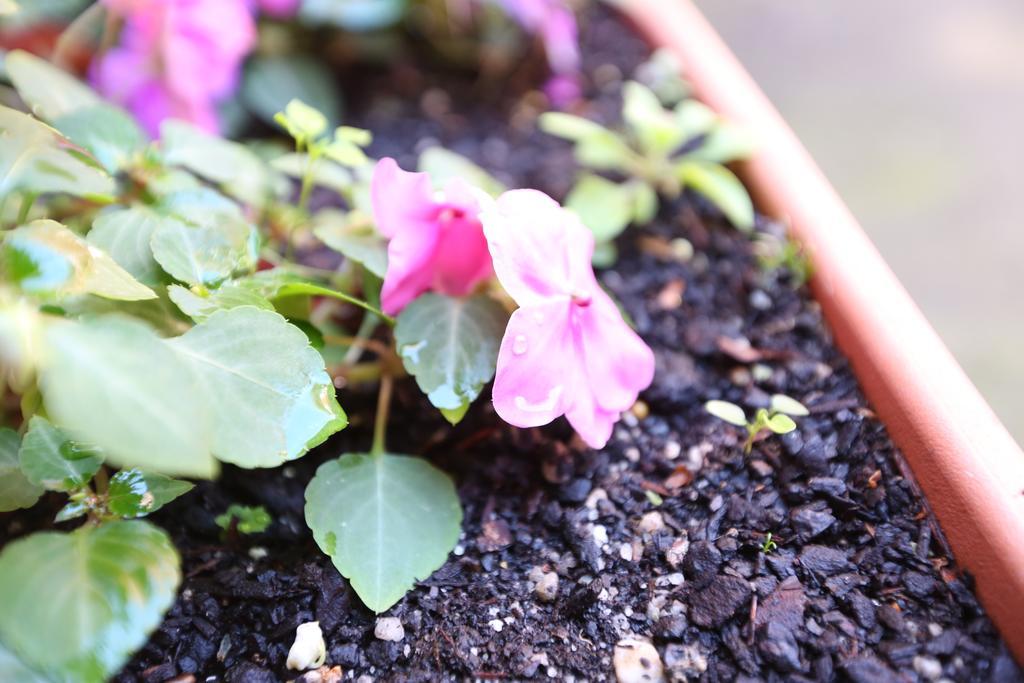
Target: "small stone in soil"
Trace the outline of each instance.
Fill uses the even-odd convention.
[[[848,659],[842,662],[841,667],[849,679],[855,683],[897,683],[899,679],[891,669],[880,661],[869,656],[861,656]]]
[[[714,578],[722,561],[721,552],[711,543],[707,541],[698,541],[691,544],[689,550],[686,554],[683,565],[685,574],[695,588],[701,588],[709,584]]]
[[[689,541],[684,531],[684,535],[674,540],[665,553],[667,563],[674,569],[678,569],[687,555],[690,545]]]
[[[690,597],[690,611],[691,621],[702,627],[716,628],[725,623],[742,606],[748,602],[751,594],[751,589],[747,581],[736,577],[725,575],[719,575],[705,589],[694,591]]]
[[[830,575],[847,568],[849,564],[845,553],[839,549],[818,545],[806,545],[799,555],[799,561],[802,566],[809,571]]]
[[[663,681],[663,666],[658,652],[650,642],[636,637],[630,637],[620,640],[615,646],[613,660],[614,669],[618,683],[653,683]]]
[[[396,617],[381,617],[377,619],[374,631],[375,638],[383,641],[394,642],[400,641],[404,638],[405,634],[404,628],[400,619]]]
[[[834,524],[836,520],[827,507],[823,506],[819,503],[814,503],[802,506],[793,509],[791,513],[791,520],[794,528],[803,538],[812,538],[818,536]]]
[[[777,621],[771,621],[759,630],[758,649],[765,658],[777,670],[784,673],[798,671],[801,667],[799,648],[792,630],[784,623]]]

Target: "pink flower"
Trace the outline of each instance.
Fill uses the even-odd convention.
[[[443,192],[435,193],[428,174],[404,172],[393,159],[387,158],[378,161],[371,183],[372,208],[378,229],[388,240],[388,264],[382,291],[382,309],[389,314],[395,314],[420,294],[429,290],[455,296],[468,295],[478,283],[489,278],[493,272],[487,246],[478,217],[479,207],[473,188],[459,179],[450,181]]]
[[[264,13],[279,18],[284,18],[293,15],[297,10],[301,0],[256,0],[259,10]]]
[[[625,322],[613,301],[599,286],[591,265],[595,239],[576,215],[563,209],[548,196],[536,190],[516,190],[507,192],[480,214],[498,280],[520,307],[512,314],[500,348],[492,397],[496,411],[506,421],[521,428],[544,425],[564,414],[583,439],[594,448],[604,447],[620,414],[632,406],[638,395],[653,380],[654,362],[653,352]]]
[[[109,9],[123,18],[124,22],[119,44],[108,51],[94,65],[91,75],[93,83],[101,93],[131,110],[151,135],[158,136],[160,123],[167,118],[183,119],[212,132],[219,130],[216,103],[229,96],[236,87],[241,63],[254,45],[256,38],[255,23],[246,0],[103,0]]]
[[[578,43],[578,30],[575,16],[564,0],[499,0],[505,11],[527,31],[540,37],[543,43],[548,62],[554,75],[545,87],[545,91],[556,106],[564,106],[579,98],[579,74],[581,61]]]

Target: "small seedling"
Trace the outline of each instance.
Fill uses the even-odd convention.
[[[268,528],[272,520],[271,516],[263,506],[248,506],[232,504],[225,513],[217,516],[215,520],[218,526],[228,532],[231,528],[233,523],[238,522],[234,525],[238,532],[246,535],[262,533]]]
[[[744,444],[744,452],[749,453],[760,434],[766,430],[776,434],[787,434],[797,427],[791,416],[801,417],[809,414],[807,408],[793,398],[780,394],[772,395],[769,409],[758,409],[753,421],[748,421],[746,414],[741,407],[725,401],[713,400],[706,403],[705,408],[709,413],[731,424],[747,428],[748,436]]]
[[[790,273],[791,283],[794,288],[798,289],[808,282],[813,272],[813,265],[803,245],[791,239],[781,238],[767,234],[761,234],[753,246],[762,270],[771,271],[782,268]]]
[[[768,554],[777,549],[777,543],[773,539],[773,535],[771,532],[767,532],[765,539],[760,546],[760,551],[764,554]]]
[[[624,85],[622,115],[625,130],[615,131],[585,118],[558,112],[544,113],[539,120],[544,132],[575,142],[575,158],[580,165],[593,171],[627,177],[622,183],[591,172],[582,173],[566,199],[566,206],[576,211],[593,232],[599,245],[608,244],[630,224],[645,224],[653,219],[658,210],[659,196],[671,199],[680,195],[685,187],[700,193],[718,207],[732,224],[744,231],[752,231],[754,224],[753,205],[743,185],[724,164],[746,157],[753,147],[745,132],[722,120],[703,104],[690,98],[667,110],[657,95],[645,85],[631,80]],[[599,248],[596,253],[608,253],[608,249]]]

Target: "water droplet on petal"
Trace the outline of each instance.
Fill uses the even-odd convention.
[[[520,334],[514,338],[512,348],[513,354],[518,355],[523,355],[528,349],[528,340],[524,335]]]
[[[524,412],[549,412],[555,409],[557,405],[564,387],[561,385],[555,385],[549,392],[545,400],[538,402],[532,402],[524,396],[520,395],[516,396],[514,400],[514,404],[516,408]]]

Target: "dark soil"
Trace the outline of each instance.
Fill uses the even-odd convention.
[[[338,394],[354,423],[325,446],[282,470],[244,471],[228,467],[222,476],[156,515],[182,552],[185,577],[179,600],[150,642],[128,666],[119,681],[203,680],[253,683],[296,678],[283,665],[297,625],[316,618],[326,634],[329,666],[339,666],[348,680],[546,679],[612,679],[614,645],[632,633],[653,641],[670,680],[1021,680],[1020,673],[973,594],[971,579],[959,571],[902,457],[863,397],[846,360],[834,346],[817,304],[782,273],[762,272],[745,238],[693,197],[664,208],[653,226],[629,231],[620,241],[621,260],[601,276],[657,354],[659,370],[636,415],[627,415],[604,450],[583,448],[563,422],[537,431],[509,429],[481,399],[460,426],[451,430],[410,381],[398,386],[389,449],[426,456],[455,477],[465,512],[464,534],[448,563],[387,613],[404,624],[404,640],[391,643],[374,637],[375,620],[315,545],[303,519],[303,491],[319,464],[332,456],[369,447],[373,394],[345,389]],[[407,169],[428,140],[437,140],[481,162],[512,186],[533,186],[561,197],[573,179],[568,147],[534,130],[532,98],[505,94],[482,103],[468,78],[428,76],[409,63],[387,74],[361,74],[363,101],[353,104],[353,120],[376,131],[375,155],[395,155]],[[620,82],[646,54],[644,45],[606,13],[592,13],[582,36],[594,99],[587,113],[614,121]],[[756,409],[778,391],[802,400],[811,410],[794,434],[762,440],[745,456],[738,430],[704,413],[702,402],[718,397]],[[276,519],[267,533],[222,544],[213,518],[233,502],[265,505]],[[681,235],[694,245],[697,254],[687,262],[665,258],[667,241]],[[5,516],[6,535],[25,533],[18,516]],[[777,548],[763,548],[769,532]]]

